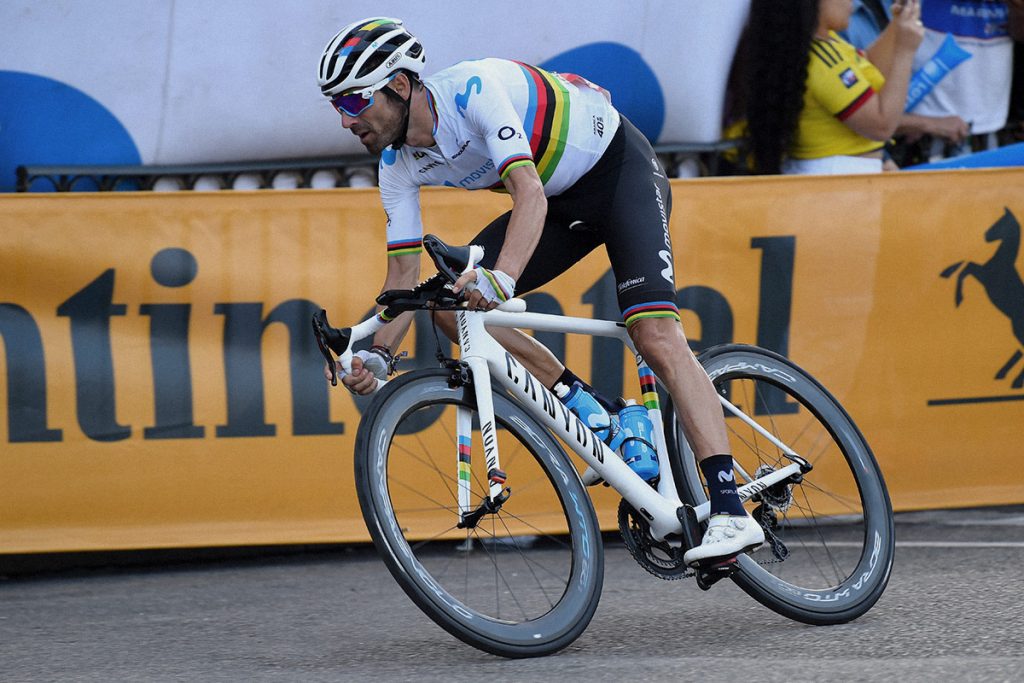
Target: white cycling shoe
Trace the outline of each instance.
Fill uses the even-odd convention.
[[[760,525],[749,515],[740,516],[722,514],[711,517],[700,545],[689,550],[683,555],[684,563],[689,566],[705,565],[728,561],[736,555],[753,549],[761,545],[765,540],[764,532]]]

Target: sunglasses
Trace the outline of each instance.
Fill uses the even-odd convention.
[[[388,84],[395,76],[393,75],[365,89],[335,95],[330,101],[337,111],[352,117],[358,117],[373,104],[376,92]]]

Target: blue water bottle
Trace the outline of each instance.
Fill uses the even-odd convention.
[[[646,481],[650,482],[658,477],[659,471],[659,464],[657,452],[654,445],[653,428],[645,406],[635,404],[631,399],[627,405],[618,411],[618,423],[624,435],[621,447],[621,454],[624,461],[633,471]]]
[[[613,431],[611,417],[605,408],[588,392],[579,383],[574,382],[571,388],[560,383],[555,386],[555,393],[562,402],[568,408],[603,441],[608,442],[609,436]]]

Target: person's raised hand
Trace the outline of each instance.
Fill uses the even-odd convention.
[[[893,17],[892,24],[895,31],[897,49],[915,52],[922,41],[924,36],[924,26],[920,18],[921,10],[920,0],[895,0],[892,6],[892,13]]]

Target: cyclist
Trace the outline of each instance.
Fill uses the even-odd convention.
[[[702,544],[684,555],[686,563],[721,564],[764,541],[763,529],[747,514],[738,498],[724,417],[710,380],[690,351],[677,314],[669,221],[672,194],[664,170],[646,138],[612,106],[609,93],[576,75],[551,73],[513,60],[487,59],[462,62],[421,80],[425,49],[397,18],[369,18],[347,25],[325,47],[319,66],[319,87],[342,117],[342,123],[372,153],[380,155],[379,188],[386,215],[388,265],[383,290],[412,288],[419,280],[422,227],[417,189],[424,184],[508,191],[514,207],[484,228],[472,241],[486,249],[482,264],[456,281],[455,291],[466,291],[469,307],[492,309],[515,294],[539,288],[604,243],[616,278],[619,307],[636,347],[669,390],[709,488],[712,516]],[[378,379],[393,370],[393,352],[409,329],[411,314],[404,314],[376,334],[372,351],[359,353],[343,382],[353,393],[371,393]],[[549,388],[580,380],[544,347],[521,331],[500,329],[492,334]],[[456,339],[453,316],[441,320],[448,337]]]

